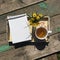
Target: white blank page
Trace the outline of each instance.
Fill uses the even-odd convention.
[[[12,37],[12,42],[15,43],[26,41],[31,40],[30,31],[28,26],[27,28],[28,23],[27,18],[27,16],[23,16],[23,17],[12,19],[7,21],[9,21],[10,32]],[[30,37],[29,38],[29,36],[30,36]]]

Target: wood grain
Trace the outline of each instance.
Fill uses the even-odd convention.
[[[38,50],[35,45],[29,45],[21,47],[20,47],[16,49],[14,47],[10,50],[5,52],[0,53],[0,60],[18,60],[16,59],[21,60],[32,60],[36,59],[41,58],[50,54],[60,51],[60,42],[58,38],[58,35],[60,34],[56,34],[54,35],[53,35],[50,37],[48,46],[47,46],[42,50]],[[4,14],[6,15],[1,15],[0,18],[0,29],[1,27],[0,32],[2,33],[3,32],[7,32],[6,27],[6,21],[7,21],[6,17],[9,15],[16,15],[24,13],[28,13],[26,14],[30,15],[33,13],[31,12],[36,12],[37,10],[37,13],[41,12],[42,8],[41,10],[40,7],[38,5],[35,5],[22,9],[15,11],[14,11],[10,13]],[[60,26],[60,22],[59,18],[60,20],[60,15],[52,18],[51,19],[51,30],[52,28],[53,32],[57,32],[53,29],[55,28],[59,26]],[[5,34],[0,34],[0,45],[2,45],[8,43],[8,40],[6,38],[7,34],[6,36],[7,33],[3,33]],[[42,12],[46,15],[49,14],[51,16],[55,14],[60,12],[60,9],[57,13],[56,11],[58,10],[53,10],[54,12],[53,13],[49,12],[44,12],[46,13]],[[54,7],[53,5],[55,5],[54,2],[56,3],[56,0],[53,0],[55,1],[51,3],[49,0],[49,4],[50,4]],[[57,6],[59,5],[58,3]],[[50,58],[53,59],[55,58]],[[48,59],[50,59],[49,57]],[[48,3],[48,2],[47,1],[47,3]]]

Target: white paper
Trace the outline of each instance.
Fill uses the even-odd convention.
[[[22,17],[17,18],[9,20],[8,19],[9,23],[10,31],[12,38],[12,43],[16,43],[26,41],[31,40],[30,31],[28,26],[27,28],[28,23],[27,18],[27,16],[24,16]]]

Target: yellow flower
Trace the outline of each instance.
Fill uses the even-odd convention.
[[[32,21],[30,20],[29,19],[29,23],[32,24]]]
[[[35,27],[39,25],[39,22],[38,19],[39,21],[42,16],[43,18],[43,14],[41,14],[33,13],[32,16],[29,21],[30,25],[34,26]],[[36,19],[36,23],[35,21]]]
[[[34,21],[36,19],[32,18],[31,17],[31,21]]]
[[[43,17],[43,14],[39,14],[40,17]]]
[[[35,13],[33,13],[32,16],[35,17],[38,15]]]
[[[40,18],[40,16],[36,16],[36,19],[39,20]]]
[[[32,23],[32,26],[37,27],[39,24],[40,23]]]
[[[30,24],[32,24],[32,21],[36,20],[33,18],[32,17],[29,21]]]

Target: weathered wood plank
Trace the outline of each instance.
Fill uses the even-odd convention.
[[[49,41],[50,41],[49,46],[46,46],[46,48],[43,50],[42,51],[39,51],[38,49],[36,49],[36,47],[33,46],[26,46],[24,47],[24,51],[27,51],[25,52],[28,57],[28,59],[35,59],[35,58],[38,58],[43,56],[45,56],[49,54],[50,54],[55,52],[60,51],[60,48],[59,48],[60,47],[60,43],[58,39],[58,34],[51,37],[50,37]],[[57,27],[59,26],[58,24],[59,22],[56,22],[56,18],[58,20],[60,19],[60,16],[57,16],[53,18],[53,17],[51,21],[53,25],[53,22],[52,21],[54,20],[56,24]],[[3,39],[1,38],[2,39],[1,41],[0,44],[3,44],[8,41],[7,40],[5,41],[4,38]],[[18,53],[20,52],[18,50],[22,48],[17,49],[17,51],[16,51],[19,56],[19,54]],[[2,25],[3,27],[7,25]],[[54,26],[55,26],[55,25],[52,26],[52,25],[51,26],[53,27]],[[3,43],[2,40],[5,42]],[[23,53],[24,54],[23,51],[21,53]],[[5,34],[4,37],[6,36]],[[51,29],[53,29],[52,27]],[[13,50],[11,52],[13,52]],[[10,56],[10,54],[8,54]],[[7,56],[5,56],[6,58]],[[15,53],[16,54],[15,52],[13,54]],[[6,53],[3,53],[6,54]],[[3,37],[3,36],[1,35]],[[34,52],[32,53],[32,52]],[[33,54],[33,53],[35,53]],[[56,40],[55,40],[56,39]],[[21,54],[20,54],[21,55]],[[27,57],[26,57],[27,58]],[[14,59],[14,58],[13,58]]]
[[[57,55],[55,54],[52,55],[47,57],[48,60],[58,60],[57,57]]]
[[[60,34],[56,34],[57,35],[54,35],[50,37],[48,46],[45,46],[47,47],[43,50],[39,50],[33,45],[32,47],[31,45],[18,48],[19,49],[14,49],[14,48],[8,51],[1,53],[0,54],[0,60],[18,60],[16,59],[21,60],[30,60],[28,59],[32,60],[43,57],[44,56],[54,53],[58,51],[60,51],[60,42],[58,38],[58,35],[60,35]],[[33,13],[31,12],[37,11],[39,13],[41,10],[39,6],[37,5],[38,6],[35,5],[33,6],[32,6],[19,10],[9,13],[5,15],[0,16],[0,29],[1,27],[0,32],[5,31],[6,31],[6,19],[7,21],[6,17],[9,15],[17,15],[22,13],[26,13],[30,15]],[[58,16],[54,16],[56,17],[51,18],[51,28],[53,31],[54,33],[54,28],[58,27],[59,25],[60,27],[60,22],[59,18],[60,20],[60,15]],[[1,40],[0,38],[0,43],[1,45],[7,43],[6,36],[6,34],[1,34],[0,36]],[[57,13],[56,11],[58,10],[55,11],[55,9],[53,13],[49,12],[51,13],[47,12],[50,16],[51,16]],[[47,13],[42,12],[45,14]],[[53,3],[52,4],[53,6]],[[33,9],[32,10],[32,8],[33,8]],[[60,11],[60,10],[59,9],[59,11]],[[59,12],[58,11],[58,13],[59,13]]]
[[[52,54],[54,55],[51,55],[47,57],[40,59],[36,59],[39,60],[59,60],[57,58],[57,54]]]
[[[7,0],[7,1],[3,0],[0,1],[0,15],[18,9],[28,6],[28,5],[31,5],[43,1],[43,0],[21,0],[21,1],[20,0]],[[21,2],[22,1],[22,2]]]

